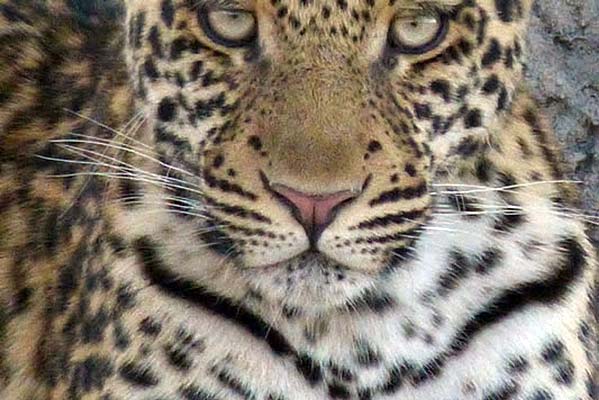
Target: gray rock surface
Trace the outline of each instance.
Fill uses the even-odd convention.
[[[536,96],[544,107],[565,150],[565,158],[571,169],[570,177],[581,182],[583,206],[586,214],[595,216],[595,221],[599,224],[599,0],[536,0],[528,38],[528,79]],[[599,245],[599,229],[595,229],[592,236]]]
[[[536,0],[532,22],[528,37],[528,48],[529,54],[527,75],[533,91],[544,107],[565,150],[565,158],[571,168],[570,177],[581,182],[583,208],[585,213],[595,217],[595,223],[599,224],[599,0]],[[595,226],[594,230],[591,234],[599,251],[599,226]],[[599,317],[599,292],[595,300],[595,312]],[[596,381],[592,392],[599,398],[599,385]]]

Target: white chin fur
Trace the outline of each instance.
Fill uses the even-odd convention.
[[[271,302],[291,307],[296,307],[310,313],[319,314],[335,308],[342,308],[352,299],[374,285],[374,277],[355,270],[349,269],[333,261],[318,253],[305,253],[297,257],[269,268],[248,270],[246,276],[252,286],[264,295]]]

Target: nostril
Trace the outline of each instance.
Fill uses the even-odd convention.
[[[292,210],[295,217],[303,226],[314,245],[321,233],[333,221],[335,212],[340,208],[339,207],[359,194],[350,190],[333,193],[317,194],[301,192],[283,185],[272,185],[271,190],[279,195],[282,199]]]

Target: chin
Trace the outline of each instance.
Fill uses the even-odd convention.
[[[251,286],[263,295],[267,301],[304,314],[323,314],[330,311],[345,309],[356,298],[375,285],[376,275],[349,268],[338,263],[321,253],[313,251],[307,251],[288,260],[257,269],[245,270]]]

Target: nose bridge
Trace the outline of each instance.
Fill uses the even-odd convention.
[[[273,113],[267,134],[272,152],[272,170],[285,184],[312,193],[316,188],[308,187],[308,182],[313,182],[321,186],[331,185],[330,190],[344,190],[356,185],[363,180],[361,173],[361,145],[365,131],[360,105],[363,95],[359,80],[349,77],[338,65],[330,64],[324,65],[313,65],[305,67],[289,74],[282,85],[276,88],[278,103],[273,106]]]
[[[288,87],[291,96],[287,97],[287,109],[302,120],[306,128],[305,133],[307,137],[314,136],[333,142],[345,139],[359,126],[359,117],[352,112],[355,107],[354,101],[359,100],[359,91],[356,84],[341,74],[336,74],[332,71],[319,69],[313,70],[303,76],[298,76],[293,84]],[[321,135],[324,131],[327,135]]]

